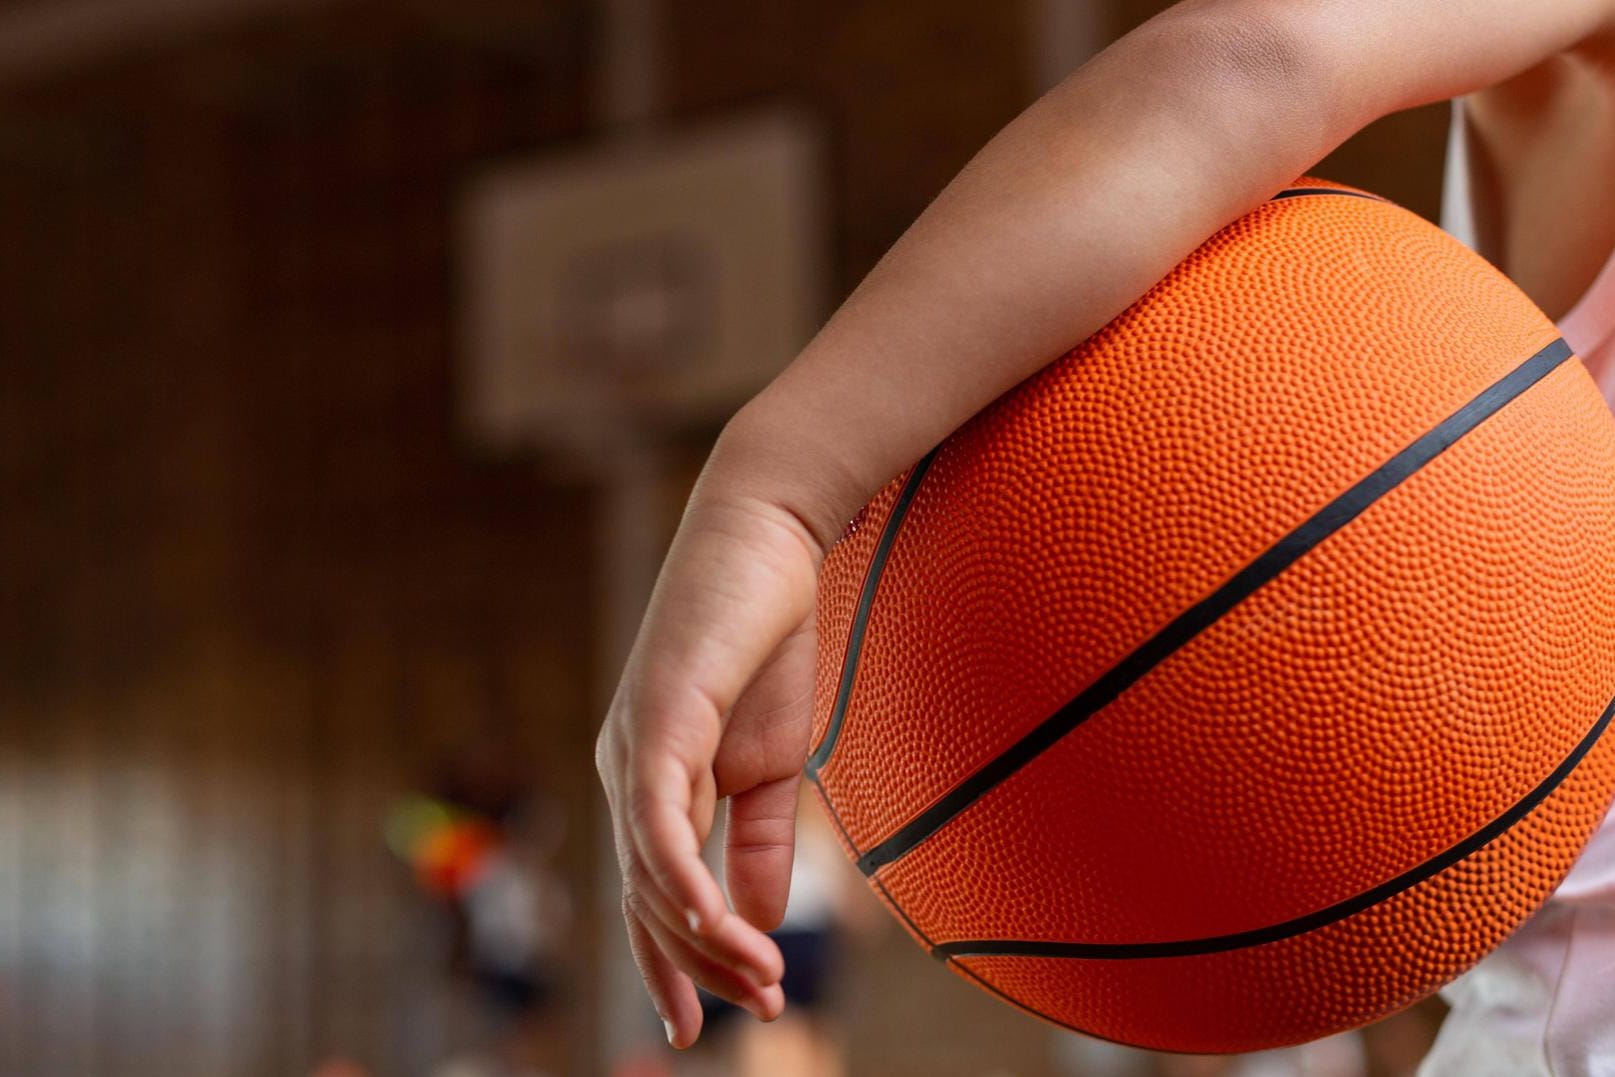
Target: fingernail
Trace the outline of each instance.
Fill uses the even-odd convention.
[[[666,1037],[670,1046],[675,1046],[675,1032],[674,1027],[671,1021],[664,1018],[663,1023]]]
[[[693,908],[687,908],[685,911],[685,917],[690,930],[695,933],[701,932],[701,922],[698,912]]]

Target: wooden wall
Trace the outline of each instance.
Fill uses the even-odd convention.
[[[0,462],[0,1070],[6,1074],[293,1074],[337,1050],[389,1073],[417,1073],[475,1031],[448,1004],[444,926],[379,840],[387,801],[429,780],[438,760],[472,729],[507,736],[573,817],[564,857],[587,911],[593,858],[590,706],[590,500],[585,490],[547,483],[530,463],[477,461],[451,429],[449,200],[464,162],[580,130],[587,13],[563,8],[490,27],[374,4],[291,25],[260,25],[13,95],[0,118]],[[590,1024],[590,969],[580,960],[570,1004],[585,1038]]]
[[[482,460],[454,430],[452,195],[469,166],[586,139],[600,12],[587,3],[366,2],[306,10],[160,45],[0,95],[0,1075],[290,1075],[338,1052],[386,1074],[413,1074],[486,1031],[445,975],[444,926],[379,840],[389,799],[422,783],[470,729],[505,738],[571,814],[563,861],[583,915],[566,1014],[571,1072],[598,1073],[595,940],[620,926],[595,920],[594,661],[594,494],[530,461]],[[1018,12],[970,4],[697,2],[670,8],[667,114],[690,121],[763,101],[791,102],[823,118],[834,142],[835,274],[844,291],[1023,98]],[[671,483],[687,482],[697,443]]]

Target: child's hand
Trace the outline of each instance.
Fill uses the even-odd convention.
[[[739,494],[708,466],[676,537],[597,744],[597,764],[607,793],[624,881],[623,908],[634,956],[674,1046],[691,1044],[701,1029],[701,1010],[691,981],[767,1020],[783,1008],[781,955],[764,931],[775,928],[783,915],[791,870],[798,787],[810,736],[815,655],[813,615],[821,542],[793,512],[763,498]],[[701,857],[719,798],[730,798],[724,866],[733,912]]]

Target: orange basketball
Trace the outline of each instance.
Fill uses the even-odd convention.
[[[1379,1019],[1429,994],[1497,947],[1560,883],[1615,793],[1615,600],[1615,421],[1553,324],[1501,274],[1430,224],[1374,195],[1308,178],[1217,234],[1094,338],[994,403],[873,500],[828,557],[821,577],[815,746],[807,768],[859,868],[913,936],[959,975],[1047,1020],[1111,1040],[1183,1052],[1243,1051],[1308,1040]]]

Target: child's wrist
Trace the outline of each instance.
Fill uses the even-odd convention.
[[[791,515],[821,556],[841,535],[845,525],[885,479],[861,481],[847,458],[854,447],[835,445],[825,430],[807,421],[803,412],[776,398],[760,397],[745,405],[725,426],[702,473],[694,496],[704,501],[746,500],[771,505]]]

